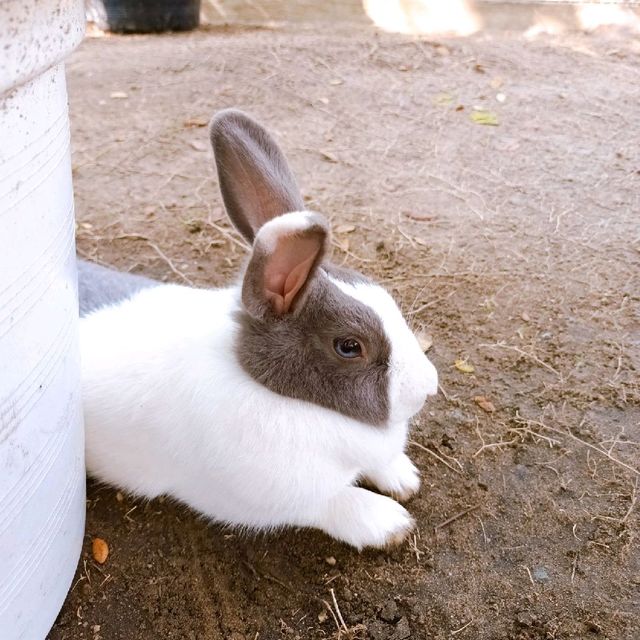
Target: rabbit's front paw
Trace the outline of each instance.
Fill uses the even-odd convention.
[[[360,549],[364,547],[382,547],[398,544],[404,540],[414,525],[413,520],[405,508],[390,498],[372,492],[362,488],[349,486],[332,499],[318,526],[330,535]]]
[[[365,480],[369,482],[382,492],[391,495],[400,500],[406,500],[417,492],[420,486],[420,479],[418,470],[405,453],[396,456],[387,466],[369,471],[364,474]]]

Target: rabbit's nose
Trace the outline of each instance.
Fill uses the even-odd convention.
[[[438,389],[438,375],[434,366],[422,352],[417,352],[411,362],[407,362],[403,370],[398,372],[398,398],[410,417],[420,411],[424,405],[428,396],[436,394]]]

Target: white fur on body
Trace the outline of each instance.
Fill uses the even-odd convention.
[[[422,388],[409,389],[407,407],[392,406],[392,419],[385,427],[374,427],[313,404],[278,395],[256,382],[241,369],[233,352],[238,327],[232,317],[239,304],[240,289],[202,290],[167,284],[138,292],[130,299],[90,314],[80,322],[87,465],[90,475],[149,499],[165,493],[175,497],[217,521],[263,529],[287,525],[316,527],[356,547],[381,546],[403,536],[413,524],[408,512],[394,500],[352,485],[364,476],[382,490],[403,498],[417,491],[420,481],[415,468],[404,453],[409,419],[438,384],[435,370],[426,358],[409,357],[411,367],[421,367]],[[394,377],[394,367],[405,365],[408,335],[397,333],[398,317],[382,314],[392,346],[392,397],[407,393],[407,377]],[[340,285],[342,289],[377,310],[392,304],[404,325],[401,315],[386,292],[375,285]]]

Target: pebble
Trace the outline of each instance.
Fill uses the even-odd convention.
[[[544,583],[548,582],[550,580],[550,576],[547,569],[544,567],[534,567],[532,574],[534,579],[539,582]]]
[[[385,602],[380,612],[380,618],[386,622],[392,623],[398,620],[399,616],[397,604],[394,600],[391,599]]]
[[[378,621],[375,621],[367,625],[367,630],[369,635],[372,640],[387,640],[390,636],[392,630],[389,626],[382,622]]]
[[[516,621],[519,626],[524,627],[530,627],[534,625],[537,619],[536,616],[526,611],[519,611],[516,616]]]
[[[411,633],[409,625],[407,618],[403,617],[398,622],[396,626],[396,630],[392,637],[392,640],[403,640],[410,637]]]

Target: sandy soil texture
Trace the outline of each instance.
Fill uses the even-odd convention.
[[[414,326],[432,337],[429,354],[441,373],[442,392],[416,419],[409,451],[422,472],[423,488],[408,506],[418,521],[415,535],[397,550],[358,553],[312,530],[248,537],[206,522],[182,506],[159,500],[148,504],[89,483],[86,543],[72,591],[49,640],[352,638],[389,639],[640,639],[639,479],[640,393],[639,55],[633,41],[582,35],[528,42],[511,35],[432,41],[374,33],[373,28],[210,29],[187,35],[88,39],[68,64],[79,253],[91,259],[165,280],[215,286],[228,282],[245,256],[221,209],[205,126],[216,109],[235,105],[252,113],[274,131],[299,177],[309,207],[329,214],[335,227],[334,258],[379,279],[396,295]],[[91,541],[96,535],[108,541],[111,555],[101,567],[92,560]],[[466,373],[454,365],[459,359],[474,368]],[[497,127],[474,122],[494,116]]]

